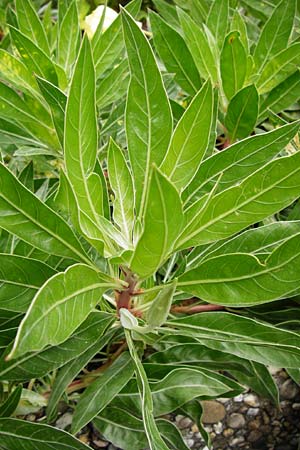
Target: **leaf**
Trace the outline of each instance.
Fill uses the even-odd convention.
[[[240,316],[225,312],[202,312],[202,313],[182,318],[169,321],[168,333],[184,336],[193,336],[194,339],[201,339],[201,344],[213,349],[238,356],[250,360],[256,361],[265,365],[273,365],[276,367],[299,367],[300,352],[299,349],[299,335],[295,333],[275,327],[267,323]],[[177,328],[172,333],[171,327]]]
[[[175,73],[175,80],[184,91],[191,95],[195,95],[198,91],[201,85],[200,77],[194,61],[184,40],[181,35],[158,15],[150,10],[150,19],[153,32],[153,38],[155,47],[158,53],[169,73]]]
[[[128,63],[126,59],[118,65],[112,69],[105,77],[101,78],[97,84],[96,95],[96,100],[98,108],[104,108],[112,103],[117,101],[124,97],[127,92],[129,81],[129,74]]]
[[[155,58],[150,46],[142,32],[129,15],[123,10],[122,15],[125,41],[131,75],[131,79],[128,92],[126,110],[126,131],[130,161],[133,172],[136,195],[136,208],[140,218],[143,215],[147,193],[149,176],[152,162],[159,166],[162,161],[170,141],[172,130],[172,114],[159,69],[156,64]]]
[[[259,73],[266,64],[270,58],[274,56],[282,50],[284,50],[287,46],[292,29],[295,15],[295,0],[283,0],[276,5],[271,15],[266,22],[263,28],[256,46],[253,57],[254,57],[255,69],[256,73]]]
[[[184,38],[194,60],[196,66],[202,78],[207,79],[210,77],[215,85],[218,80],[218,73],[217,62],[215,58],[209,42],[205,33],[200,26],[197,25],[192,18],[181,9],[178,9],[178,13],[180,21],[184,34]]]
[[[239,184],[219,193],[208,200],[203,208],[201,199],[193,205],[192,212],[193,217],[178,240],[177,249],[184,243],[184,248],[196,245],[202,245],[220,239],[224,239],[276,212],[291,204],[299,195],[300,186],[298,185],[300,152],[288,157],[280,158],[269,163],[261,169],[255,172]]]
[[[172,302],[174,293],[175,293],[177,281],[175,281],[168,285],[162,286],[162,289],[154,299],[146,315],[146,320],[150,328],[154,328],[158,327],[162,325],[166,322],[170,309]]]
[[[13,348],[7,358],[7,360],[18,357],[30,351],[36,351],[41,350],[49,345],[58,345],[65,341],[87,317],[92,310],[100,300],[104,292],[108,289],[118,285],[118,283],[104,274],[92,268],[82,264],[77,264],[70,267],[63,273],[58,273],[48,280],[36,295],[19,328]]]
[[[28,381],[33,378],[38,377],[42,377],[53,370],[71,362],[80,360],[83,354],[92,347],[100,346],[102,341],[102,336],[115,319],[111,314],[97,311],[98,312],[92,312],[77,330],[68,339],[58,346],[53,346],[46,349],[31,353],[11,361],[0,360],[0,379],[11,381]],[[11,350],[8,347],[6,354]]]
[[[1,445],[4,445],[6,449],[13,450],[18,450],[21,448],[24,450],[32,450],[33,446],[37,448],[43,446],[43,450],[53,450],[54,447],[57,450],[87,450],[90,448],[65,431],[44,424],[27,422],[23,420],[7,418],[2,418],[0,421],[0,431]]]
[[[217,0],[212,2],[206,22],[207,26],[215,37],[217,41],[219,48],[221,49],[223,45],[227,29],[228,24],[229,8],[229,0]]]
[[[232,143],[237,139],[242,139],[248,136],[253,130],[257,120],[259,99],[257,90],[254,85],[249,85],[236,93],[229,103],[227,113],[225,119],[225,124]]]
[[[34,192],[34,173],[33,162],[31,161],[28,165],[24,167],[24,169],[20,172],[18,177],[20,182],[32,192]]]
[[[203,409],[201,403],[197,400],[192,400],[181,407],[181,412],[182,410],[184,415],[190,417],[197,426],[201,435],[202,439],[204,440],[206,445],[210,448],[211,446],[211,440],[210,435],[206,430],[203,425],[201,419],[202,419]]]
[[[300,95],[300,81],[299,70],[298,70],[290,76],[285,80],[270,91],[264,100],[260,105],[258,121],[262,121],[268,114],[268,109],[275,113],[278,113],[285,110],[299,99]]]
[[[141,402],[143,421],[145,431],[147,438],[149,444],[150,450],[168,450],[168,448],[165,444],[160,435],[153,414],[153,401],[151,391],[147,377],[142,364],[140,360],[133,342],[131,336],[130,331],[124,329],[125,333],[126,339],[131,357],[134,363],[137,382]]]
[[[35,74],[47,80],[55,85],[58,85],[58,79],[55,66],[51,60],[43,50],[31,40],[26,36],[14,27],[10,27],[10,32],[11,38],[19,53],[24,63],[28,68],[30,72]]]
[[[247,57],[246,52],[240,38],[238,31],[232,31],[226,36],[220,59],[220,66],[223,89],[229,101],[243,86],[246,77],[247,65]]]
[[[23,186],[4,165],[0,163],[0,226],[23,240],[45,252],[68,258],[90,262],[76,237],[71,229],[65,221],[43,203],[32,193]]]
[[[80,43],[80,31],[77,7],[75,0],[73,0],[70,4],[61,22],[59,30],[57,48],[57,61],[64,69],[67,75],[70,76],[72,67],[75,61],[78,51]]]
[[[22,391],[22,385],[18,385],[12,392],[3,404],[0,405],[0,418],[5,417],[10,417],[15,411],[19,403],[21,397]]]
[[[239,37],[245,50],[248,55],[249,53],[249,41],[248,37],[247,28],[244,18],[239,12],[238,10],[235,10],[232,18],[231,25],[231,31],[235,31],[235,30],[239,32]]]
[[[168,420],[164,419],[159,419],[157,422],[158,429],[167,444],[171,446],[171,448],[176,448],[176,450],[189,450],[189,448],[183,439],[181,432],[178,430],[177,426]]]
[[[156,9],[163,18],[169,24],[175,29],[180,32],[179,20],[176,8],[174,5],[171,5],[163,0],[154,0],[153,2],[155,6]]]
[[[143,232],[138,242],[131,260],[130,267],[132,271],[137,273],[141,277],[146,278],[154,273],[162,264],[167,258],[173,249],[175,241],[181,231],[183,224],[183,217],[182,206],[178,192],[175,188],[157,169],[153,168],[149,186],[148,198],[146,203]],[[172,219],[176,216],[176,221]]]
[[[43,263],[34,259],[24,258],[19,256],[6,254],[0,254],[0,281],[1,285],[0,294],[0,308],[12,311],[21,312],[25,312],[29,306],[32,299],[37,291],[47,280],[49,278],[55,274],[55,270]]]
[[[16,10],[18,23],[20,31],[29,38],[42,50],[50,57],[50,50],[48,41],[45,30],[42,23],[39,18],[31,1],[29,0],[16,0]]]
[[[278,53],[269,60],[266,64],[256,80],[256,84],[258,91],[260,95],[265,94],[282,82],[296,71],[300,63],[300,43],[296,43],[291,45],[287,48]]]
[[[113,210],[113,219],[120,229],[125,238],[128,242],[132,242],[132,236],[134,221],[134,196],[132,176],[129,169],[124,156],[121,150],[112,139],[109,144],[107,165],[108,167],[109,180],[113,193],[114,191]]]
[[[161,170],[174,184],[178,190],[184,189],[191,181],[202,160],[207,148],[211,131],[214,125],[213,120],[213,95],[211,83],[208,81],[194,98],[179,121],[172,136],[169,147],[160,168]]]
[[[14,86],[18,89],[28,91],[36,94],[38,87],[36,82],[33,76],[30,72],[26,66],[22,61],[6,51],[0,48],[0,77]]]
[[[196,196],[199,196],[206,192],[210,192],[221,175],[221,177],[218,182],[217,191],[221,191],[241,181],[279,154],[295,135],[299,128],[299,123],[295,122],[283,126],[270,132],[249,137],[241,142],[237,142],[221,152],[217,153],[203,161],[194,179],[183,194],[183,198],[186,204]]]
[[[131,358],[128,352],[125,352],[117,358],[110,367],[109,367],[101,374],[95,380],[91,385],[87,387],[83,394],[82,394],[78,403],[73,417],[72,428],[73,433],[77,432],[103,410],[113,399],[128,382],[132,378],[134,371],[134,366]]]
[[[58,88],[54,85],[50,83],[46,80],[37,76],[36,77],[37,83],[44,97],[50,108],[52,118],[61,147],[63,147],[64,135],[64,120],[66,104],[67,99],[64,93]]]

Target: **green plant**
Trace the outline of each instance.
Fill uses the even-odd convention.
[[[125,114],[126,152],[111,138],[106,152],[99,153],[97,99],[97,68],[106,54],[108,75],[101,80],[104,84],[115,70],[111,66],[115,57],[99,51],[84,37],[74,66],[54,66],[33,77],[30,68],[30,82],[36,84],[29,95],[24,85],[25,71],[14,88],[24,87],[17,92],[3,83],[3,93],[10,89],[5,111],[11,104],[11,114],[2,125],[3,135],[9,135],[15,125],[14,139],[25,133],[25,124],[31,127],[28,134],[35,136],[35,150],[44,136],[24,114],[15,118],[18,102],[28,102],[49,120],[51,132],[44,142],[47,149],[57,146],[53,159],[60,168],[58,187],[54,174],[52,185],[33,179],[32,164],[15,176],[16,168],[6,145],[3,153],[12,171],[4,163],[0,163],[0,215],[1,239],[0,342],[1,346],[0,377],[9,395],[0,410],[0,448],[13,449],[44,445],[44,449],[84,449],[89,448],[70,434],[43,423],[31,423],[11,417],[23,392],[17,383],[38,379],[35,389],[47,399],[47,423],[54,423],[59,401],[66,394],[70,407],[75,407],[71,432],[76,433],[91,420],[107,439],[126,450],[188,449],[175,425],[162,416],[178,410],[196,421],[209,446],[209,437],[201,425],[201,399],[238,395],[247,385],[278,403],[278,390],[266,366],[286,367],[295,380],[299,379],[300,346],[298,301],[300,272],[300,221],[285,220],[284,212],[300,195],[300,154],[295,143],[289,146],[299,128],[299,122],[288,123],[272,131],[238,141],[221,152],[214,152],[217,123],[216,93],[211,82],[199,83],[192,100],[173,126],[174,119],[161,74],[147,38],[125,9],[112,26],[117,28],[122,20],[130,77]],[[57,72],[65,74],[65,93],[58,86]],[[22,54],[20,45],[19,52],[28,65],[36,55],[29,50],[30,60]],[[13,37],[23,34],[11,28]],[[118,142],[125,142],[117,131]]]

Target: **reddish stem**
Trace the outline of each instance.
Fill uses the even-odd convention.
[[[208,311],[224,310],[225,308],[224,306],[211,304],[201,304],[203,305],[185,306],[174,306],[171,308],[171,312],[174,313],[182,313],[191,314]]]

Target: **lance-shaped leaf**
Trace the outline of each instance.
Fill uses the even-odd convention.
[[[31,1],[29,0],[16,0],[16,10],[18,23],[20,31],[29,38],[42,50],[50,57],[50,50],[48,41],[46,33],[43,25]]]
[[[58,79],[56,70],[55,66],[49,57],[34,42],[14,27],[10,27],[10,32],[11,38],[18,51],[19,52],[24,63],[32,73],[36,74],[46,79],[50,82],[56,85],[58,84]]]
[[[24,187],[4,165],[0,163],[0,226],[23,240],[45,252],[68,258],[89,262],[89,261],[80,243],[67,223],[59,216],[42,202],[32,193]]]
[[[27,91],[35,93],[38,89],[34,76],[30,72],[24,63],[18,58],[17,58],[10,53],[0,48],[0,77],[10,83],[18,89]]]
[[[247,54],[249,53],[249,42],[246,24],[244,19],[243,17],[238,10],[235,10],[231,21],[231,31],[235,30],[239,32],[239,37]]]
[[[173,298],[176,288],[176,280],[170,284],[163,286],[162,289],[154,299],[146,315],[146,319],[149,327],[154,328],[163,325],[167,319],[169,313]]]
[[[194,21],[190,16],[181,9],[178,9],[178,13],[181,25],[183,29],[184,33],[184,38],[187,45],[190,51],[195,62],[195,64],[202,78],[207,79],[210,77],[215,84],[218,80],[218,72],[217,63],[214,56],[213,52],[210,47],[207,37],[202,28],[197,24]]]
[[[299,128],[299,122],[289,124],[285,125],[268,133],[253,136],[235,144],[205,160],[201,165],[193,181],[183,193],[183,198],[187,204],[194,198],[210,191],[220,177],[216,191],[221,191],[233,185],[238,183],[271,160],[286,146],[295,135]]]
[[[97,346],[100,349],[103,334],[116,318],[110,314],[98,311],[91,313],[78,329],[66,341],[59,345],[25,355],[19,358],[10,361],[0,360],[0,380],[6,380],[13,381],[17,380],[22,381],[27,381],[36,377],[43,377],[48,373],[74,360],[77,361],[88,351],[93,347]],[[6,352],[8,355],[10,348]]]
[[[64,273],[60,273],[49,279],[36,295],[26,315],[22,321],[12,350],[6,359],[16,358],[30,351],[37,351],[42,349],[49,345],[56,345],[60,344],[66,340],[86,318],[100,300],[104,292],[110,288],[112,289],[118,285],[117,281],[112,279],[106,275],[88,266],[82,264],[78,264],[68,268]]]
[[[190,220],[178,241],[178,247],[187,247],[206,244],[213,241],[226,238],[276,212],[291,204],[299,195],[300,189],[299,173],[300,169],[300,152],[288,157],[283,157],[272,161],[237,185],[209,198],[204,205],[202,199],[195,203],[186,213]]]
[[[231,31],[226,37],[220,58],[220,65],[223,89],[229,101],[243,86],[246,77],[247,65],[247,56],[243,45],[240,39],[238,31]]]
[[[195,95],[201,86],[201,80],[196,66],[192,56],[183,38],[175,29],[170,26],[156,13],[150,12],[150,19],[153,32],[153,36],[155,47],[160,57],[164,63],[169,73],[175,73],[175,80],[179,85],[183,89],[190,95]]]
[[[183,224],[183,219],[182,204],[178,193],[175,187],[155,168],[153,168],[149,188],[148,196],[145,211],[144,224],[144,228],[135,250],[130,264],[130,268],[139,275],[146,278],[155,272],[166,259],[174,247],[174,243],[182,228]]]
[[[24,258],[19,256],[6,254],[0,254],[0,281],[1,285],[0,294],[0,308],[12,311],[21,312],[25,312],[29,306],[32,299],[40,287],[51,277],[55,274],[55,270],[40,261],[34,259]]]
[[[113,399],[129,381],[132,377],[134,373],[134,364],[128,352],[124,352],[114,363],[101,374],[99,376],[85,391],[82,395],[77,405],[74,415],[72,425],[72,429],[75,434],[77,432],[103,410]]]
[[[10,417],[15,411],[17,407],[21,397],[22,391],[22,387],[20,384],[9,396],[4,403],[0,405],[0,417]]]
[[[300,233],[286,240],[278,247],[262,262],[253,255],[238,253],[212,257],[193,269],[179,277],[178,285],[185,291],[212,303],[235,306],[245,306],[266,303],[286,296],[298,288],[300,277],[299,265],[300,261]]]
[[[112,69],[105,77],[101,78],[97,84],[96,97],[97,106],[101,109],[119,100],[124,97],[127,91],[128,87],[130,74],[129,73],[128,63],[126,59],[118,65]]]
[[[184,189],[191,181],[202,160],[207,149],[211,131],[213,127],[213,105],[214,101],[211,83],[207,81],[188,107],[178,123],[172,137],[168,150],[160,168],[163,173],[172,181],[178,190]]]
[[[273,13],[266,22],[261,33],[254,52],[254,60],[256,73],[260,72],[270,58],[287,47],[290,35],[292,30],[295,14],[295,0],[282,0],[274,9]]]
[[[254,85],[249,85],[236,93],[229,103],[227,113],[225,119],[225,124],[232,143],[237,139],[242,139],[250,135],[255,126],[258,114],[258,108],[259,98],[258,93]]]
[[[207,26],[215,37],[219,47],[221,49],[223,45],[227,29],[228,24],[229,6],[229,0],[217,0],[211,3],[211,7],[207,19]]]
[[[125,41],[130,69],[131,77],[127,100],[126,113],[126,130],[129,155],[133,172],[136,195],[136,207],[141,216],[145,206],[151,164],[154,163],[159,166],[162,161],[169,144],[172,128],[172,117],[169,103],[160,72],[157,66],[153,52],[146,38],[129,14],[123,11],[122,15]]]
[[[53,450],[54,448],[57,450],[89,450],[89,447],[65,431],[44,424],[36,423],[32,423],[23,420],[8,418],[2,418],[0,421],[0,432],[1,444],[5,446],[5,448],[12,450],[17,450],[21,448],[24,450],[31,450],[35,447],[37,448],[42,446],[44,450]]]
[[[134,222],[134,196],[132,176],[129,169],[124,156],[121,150],[112,139],[109,146],[107,165],[108,166],[109,182],[114,193],[113,208],[113,220],[119,227],[126,240],[130,243],[132,240],[132,234]]]
[[[57,62],[64,68],[65,72],[69,75],[76,58],[78,50],[80,43],[80,31],[78,14],[76,2],[77,1],[73,0],[70,4],[62,21],[60,25],[58,38],[57,51]]]
[[[262,94],[266,93],[275,87],[282,82],[296,71],[300,63],[300,43],[296,43],[291,45],[287,48],[278,53],[269,60],[259,75],[256,81],[256,85],[259,93]]]
[[[168,322],[168,335],[172,334],[186,336],[192,336],[197,339],[201,339],[201,343],[207,347],[227,353],[234,354],[243,358],[278,367],[299,367],[300,353],[300,339],[298,334],[278,328],[267,323],[223,312],[204,312],[187,317],[173,320]],[[170,326],[175,328],[173,332]]]

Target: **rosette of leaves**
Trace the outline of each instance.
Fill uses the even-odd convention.
[[[104,437],[124,449],[188,449],[179,431],[165,416],[178,411],[194,419],[209,446],[209,438],[201,426],[201,400],[219,397],[230,397],[242,393],[245,384],[278,403],[277,388],[266,366],[286,367],[296,380],[299,375],[300,347],[298,302],[300,273],[300,225],[298,221],[276,221],[274,215],[293,203],[300,195],[300,152],[285,148],[297,133],[299,124],[294,122],[267,133],[247,138],[218,153],[212,152],[216,133],[215,95],[210,80],[200,86],[175,128],[172,112],[161,74],[148,40],[128,12],[122,11],[122,23],[131,77],[126,102],[126,152],[111,139],[104,164],[97,159],[99,133],[96,106],[96,72],[91,42],[84,36],[72,75],[66,102],[62,141],[63,161],[58,188],[45,197],[33,193],[29,169],[18,179],[5,164],[0,163],[0,215],[1,239],[0,342],[1,346],[0,379],[9,384],[11,392],[0,410],[0,447],[7,449],[32,449],[32,441],[46,449],[83,449],[88,447],[75,437],[53,426],[59,401],[67,396],[70,407],[75,407],[71,431],[73,435],[91,421]],[[51,387],[44,395],[49,400],[46,411],[48,425],[11,418],[21,393],[15,384],[37,378],[43,379],[53,372]],[[48,93],[42,89],[46,101]]]

